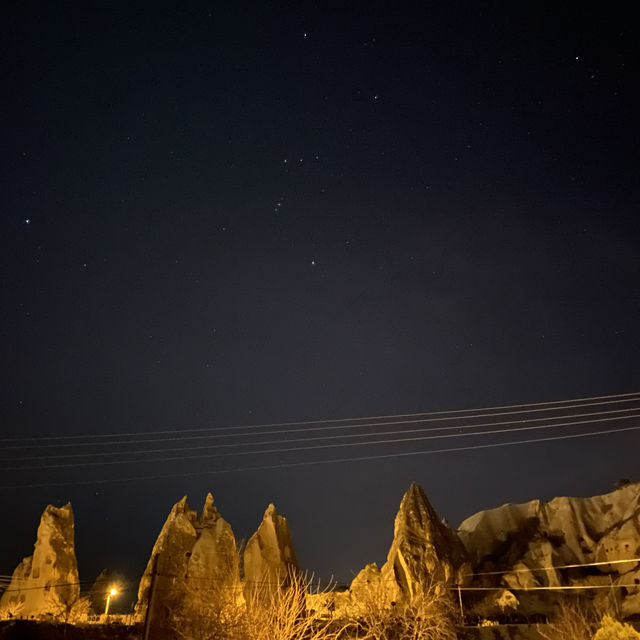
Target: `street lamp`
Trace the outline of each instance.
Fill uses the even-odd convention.
[[[108,590],[107,595],[105,610],[105,614],[104,612],[105,618],[108,614],[108,612],[111,598],[116,596],[118,593],[117,589],[114,587],[112,587]]]

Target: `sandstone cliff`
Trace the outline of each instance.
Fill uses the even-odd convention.
[[[34,618],[53,617],[60,620],[66,620],[79,596],[79,579],[74,544],[74,518],[71,503],[59,508],[49,505],[42,515],[38,529],[33,555],[24,559],[14,571],[10,585],[0,599],[0,606],[23,618]]]
[[[507,504],[495,509],[480,512],[461,523],[458,533],[474,563],[475,572],[503,572],[496,575],[477,576],[475,585],[502,587],[513,589],[525,610],[546,612],[557,598],[553,591],[523,591],[543,587],[578,586],[582,585],[605,587],[613,582],[618,606],[625,615],[640,612],[640,511],[640,483],[626,485],[608,494],[587,498],[558,497],[546,503],[536,500],[523,504]],[[603,588],[585,592],[594,597],[609,597],[609,591]],[[604,563],[591,567],[559,568],[570,564]]]
[[[245,594],[268,585],[273,586],[282,585],[286,586],[292,573],[299,570],[298,564],[289,527],[286,518],[278,514],[274,505],[270,504],[264,514],[263,519],[254,535],[250,538],[246,546],[243,557],[244,575],[244,588]]]
[[[143,617],[149,604],[149,591],[154,570],[155,574],[153,617],[156,628],[169,628],[169,612],[177,607],[188,608],[191,601],[195,602],[204,598],[226,599],[230,602],[236,601],[241,595],[238,567],[238,556],[235,539],[230,525],[222,518],[214,505],[212,495],[208,494],[200,517],[187,505],[186,496],[174,505],[157,539],[145,571],[140,582],[136,611],[139,617]]]

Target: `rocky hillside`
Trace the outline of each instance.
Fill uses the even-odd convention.
[[[613,607],[624,617],[640,613],[640,484],[628,484],[608,494],[587,498],[558,497],[546,503],[536,500],[522,504],[508,504],[472,515],[455,532],[438,516],[421,487],[414,482],[403,497],[394,521],[393,538],[384,566],[368,565],[358,574],[347,591],[313,599],[313,607],[333,612],[347,607],[356,610],[372,593],[386,602],[411,601],[425,585],[460,590],[466,611],[488,616],[508,612],[520,615],[549,614],[563,594],[586,595],[604,607]],[[184,497],[173,506],[160,532],[139,585],[136,612],[140,621],[148,608],[151,582],[155,580],[154,625],[168,625],[169,613],[201,601],[204,594],[216,588],[228,603],[240,602],[269,585],[285,585],[299,568],[288,522],[270,504],[240,559],[231,525],[218,512],[209,493],[200,514],[190,508]],[[33,555],[20,562],[0,603],[3,611],[13,617],[67,620],[79,599],[79,583],[74,546],[74,519],[70,504],[60,508],[48,506],[42,514]],[[93,606],[102,612],[104,584]]]
[[[557,593],[545,587],[580,586],[588,587],[583,593],[601,601],[615,593],[615,602],[610,603],[627,616],[640,611],[640,483],[630,483],[608,494],[587,498],[558,497],[546,503],[536,500],[522,504],[507,504],[492,510],[482,511],[465,520],[457,531],[474,565],[474,586],[492,587],[510,590],[520,602],[520,608],[530,612],[545,612],[557,599]],[[566,565],[592,565],[587,568]]]

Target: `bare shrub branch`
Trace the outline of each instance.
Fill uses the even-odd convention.
[[[547,625],[537,625],[537,630],[540,635],[547,640],[591,640],[594,632],[597,627],[597,616],[591,607],[577,599],[564,598],[561,602],[556,613]]]
[[[363,640],[395,640],[399,638],[403,640],[456,640],[459,620],[454,601],[444,585],[433,580],[420,586],[413,598],[406,601],[396,602],[389,601],[387,592],[382,582],[374,583],[361,597],[354,610],[355,622],[359,627],[359,637]],[[360,636],[360,629],[365,635]]]

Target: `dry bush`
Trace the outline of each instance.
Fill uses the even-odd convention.
[[[449,592],[442,587],[432,583],[422,588],[414,599],[402,608],[402,632],[400,637],[407,640],[458,640],[458,611]]]
[[[14,619],[20,617],[24,606],[22,602],[9,602],[0,608],[0,620],[9,620]]]
[[[307,597],[311,584],[299,571],[292,571],[287,578],[285,586],[280,586],[280,582],[274,583],[266,581],[257,585],[246,595],[247,599],[244,618],[244,626],[245,638],[253,640],[337,640],[348,625],[335,623],[318,613],[307,608]]]
[[[73,624],[81,624],[86,622],[91,611],[91,605],[89,599],[85,597],[80,597],[76,594],[66,592],[62,592],[57,598],[50,598],[47,604],[47,610],[40,613],[35,616],[37,619],[45,621],[53,621],[58,623]]]
[[[253,586],[242,600],[239,591],[223,587],[215,588],[195,588],[188,583],[175,590],[166,603],[170,611],[170,627],[175,637],[185,640],[337,640],[344,628],[319,614],[307,608],[306,598],[310,583],[297,571],[290,574],[284,587],[280,582],[274,583],[266,580]]]
[[[597,616],[591,607],[576,600],[563,599],[560,604],[555,615],[547,625],[537,625],[538,633],[547,640],[591,640],[594,632],[597,627]]]
[[[593,640],[640,640],[640,633],[628,624],[624,624],[615,620],[609,616],[604,616],[601,623],[600,627],[593,637]]]
[[[70,608],[66,617],[66,622],[70,624],[81,624],[86,623],[91,611],[91,603],[89,599],[85,597],[79,597]]]
[[[357,599],[349,613],[354,625],[358,630],[357,636],[363,640],[384,640],[391,637],[396,628],[395,612],[395,603],[390,603],[382,581],[378,580],[369,583],[366,589],[358,593]]]
[[[444,585],[432,581],[423,585],[416,595],[406,602],[389,602],[383,583],[373,584],[359,602],[355,622],[359,625],[358,637],[365,640],[456,640],[458,636],[458,615],[456,606],[450,594]],[[366,635],[360,635],[362,631]]]

